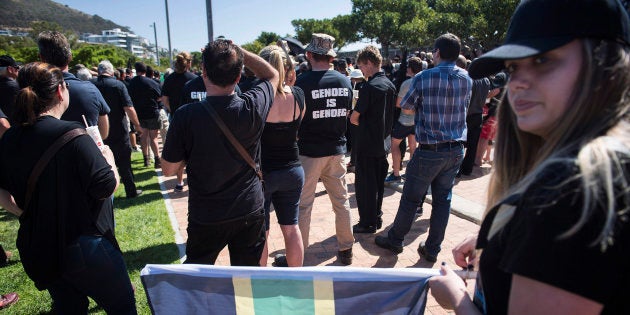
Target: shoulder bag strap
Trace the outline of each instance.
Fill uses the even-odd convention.
[[[214,109],[208,102],[202,102],[201,106],[206,109],[217,125],[241,156],[249,165],[255,172],[261,181],[263,180],[263,176],[261,168],[255,163],[253,159],[250,155],[241,144],[234,136]]]
[[[45,168],[52,158],[58,151],[62,147],[71,140],[81,135],[86,134],[85,129],[81,128],[75,128],[65,133],[60,137],[46,150],[42,156],[35,165],[29,177],[27,184],[27,191],[25,196],[25,200],[24,207],[23,211],[27,211],[31,198],[36,186],[39,177]]]

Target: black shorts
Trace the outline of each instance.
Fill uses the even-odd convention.
[[[141,127],[145,129],[152,130],[160,130],[162,125],[161,120],[159,116],[158,117],[149,119],[143,119],[139,120],[140,124]]]
[[[391,136],[394,138],[399,139],[403,139],[410,135],[414,135],[415,133],[415,125],[409,126],[405,126],[401,124],[397,121],[394,121],[394,123]]]

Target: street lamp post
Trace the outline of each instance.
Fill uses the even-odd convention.
[[[154,30],[155,43],[156,57],[156,62],[157,66],[160,66],[159,51],[158,49],[157,34],[155,22],[154,21],[152,25],[149,26],[152,26]]]
[[[212,10],[212,0],[206,0],[207,21],[208,35],[208,41],[211,42],[214,40],[213,35],[213,29]]]
[[[168,4],[168,0],[165,0],[166,15],[167,31],[168,44],[169,54],[169,67],[172,67],[173,62],[172,61],[172,54],[171,43],[170,28],[169,17]]]

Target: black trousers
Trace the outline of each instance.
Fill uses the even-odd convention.
[[[356,158],[355,171],[355,190],[359,215],[359,225],[364,226],[371,226],[376,225],[377,220],[382,216],[382,206],[384,190],[384,181],[386,177],[389,165],[385,155],[377,157],[366,157],[358,154]]]
[[[464,159],[460,168],[460,174],[468,175],[472,172],[477,151],[478,143],[482,128],[482,114],[473,114],[466,117],[467,131],[467,137],[466,150]]]
[[[264,210],[261,210],[242,217],[206,225],[193,222],[189,222],[187,229],[188,234],[188,238],[186,246],[186,264],[214,264],[219,254],[225,246],[228,246],[230,258],[230,264],[233,266],[259,266],[259,262],[266,240],[265,215]]]
[[[134,182],[134,176],[132,171],[131,162],[131,147],[129,143],[129,138],[111,143],[107,143],[110,147],[114,156],[121,180],[125,188],[126,196],[129,197],[136,195],[136,186]]]

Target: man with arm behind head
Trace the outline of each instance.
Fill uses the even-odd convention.
[[[227,40],[219,39],[208,44],[203,51],[203,78],[207,94],[204,100],[184,105],[176,111],[169,129],[162,156],[162,170],[165,176],[175,175],[182,167],[187,167],[189,190],[189,210],[188,239],[186,247],[187,263],[214,264],[219,253],[226,245],[229,249],[231,265],[258,266],[265,241],[265,229],[264,198],[261,181],[254,170],[248,165],[214,122],[207,107],[212,107],[255,162],[260,162],[260,140],[269,109],[273,101],[278,83],[278,73],[265,61],[256,55],[246,51]],[[251,69],[261,81],[249,91],[241,95],[235,94],[235,87],[239,80],[243,64]]]

